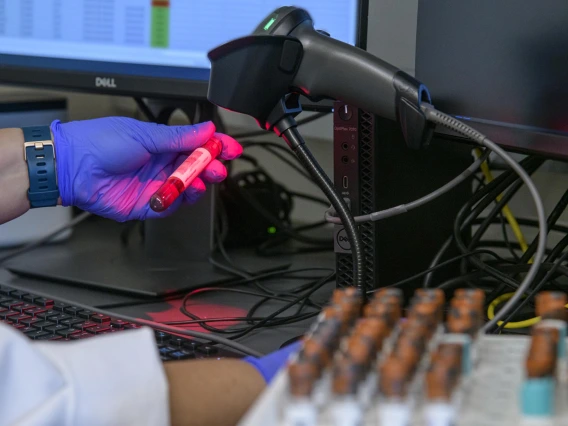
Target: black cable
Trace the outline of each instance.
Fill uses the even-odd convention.
[[[488,203],[480,208],[479,214],[474,215],[475,220],[490,203],[509,186],[518,179],[513,170],[509,169],[501,174],[490,182],[484,185],[480,185],[480,189],[476,191],[464,206],[462,211],[470,210],[480,202],[485,199],[489,199]],[[447,251],[452,245],[453,239],[453,234],[442,246],[433,259],[430,266],[435,266],[444,256]],[[527,157],[520,162],[521,166],[527,169],[539,161],[538,157]],[[428,287],[433,277],[432,273],[425,276],[423,286]],[[460,224],[460,227],[466,228],[470,225],[464,226]],[[457,215],[455,221],[459,219]]]
[[[489,274],[485,271],[481,270],[474,272],[467,275],[454,278],[443,283],[435,288],[440,288],[444,289],[450,287],[451,287],[451,283],[458,281],[473,281],[478,279],[482,277],[487,277]],[[513,265],[506,265],[500,266],[501,270],[506,273],[513,274],[525,273],[529,270],[532,265],[528,264],[517,264]],[[568,277],[568,268],[561,266],[557,266],[557,272],[564,276]],[[541,269],[545,271],[549,270],[557,264],[555,263],[541,263]]]
[[[559,243],[555,246],[549,255],[546,261],[548,262],[552,262],[558,258],[566,247],[568,246],[568,235],[567,235],[561,239]]]
[[[235,340],[245,336],[256,329],[257,329],[287,310],[310,296],[316,291],[322,287],[328,282],[335,276],[335,271],[327,276],[322,278],[315,284],[311,290],[304,295],[297,298],[296,300],[289,303],[268,316],[262,321],[252,326],[247,330],[234,336],[232,336],[228,339]]]
[[[268,131],[263,130],[254,131],[234,134],[231,136],[236,139],[243,138],[247,138],[261,136],[266,136]],[[320,112],[313,115],[304,119],[296,121],[297,126],[301,126],[317,120],[329,114],[328,112]]]
[[[304,167],[311,175],[330,202],[341,220],[350,242],[353,260],[353,285],[359,289],[364,298],[366,297],[365,278],[365,274],[363,262],[363,250],[357,227],[352,215],[349,209],[329,178],[315,159],[305,144],[304,140],[294,127],[292,127],[283,132],[282,136],[298,157]]]
[[[334,272],[317,280],[307,294],[298,297],[289,302],[285,307],[278,310],[252,326],[237,330],[222,330],[203,324],[202,327],[207,330],[213,332],[227,334],[238,333],[228,338],[232,340],[242,337],[247,334],[256,329],[270,323],[271,327],[278,323],[282,320],[279,318],[274,321],[270,321],[281,313],[305,299],[309,299],[310,295],[326,283],[336,274]],[[205,290],[201,289],[192,292],[187,295],[182,302],[182,305],[180,309],[185,315],[194,320],[199,320],[201,319],[187,310],[187,302],[197,294],[204,292]],[[265,297],[266,295],[245,291],[247,290],[210,288],[206,291],[224,291],[224,290],[251,295],[258,297]],[[288,322],[291,319],[287,318]]]
[[[521,188],[523,186],[523,182],[521,180],[517,180],[512,186],[508,188],[499,201],[496,202],[495,205],[482,222],[472,237],[468,248],[469,250],[473,249],[483,236],[491,224],[493,219],[497,217],[501,213],[503,209],[517,193]]]
[[[505,179],[488,192],[487,190],[496,179],[479,192],[487,192],[486,196],[480,199],[475,193],[472,198],[459,212],[454,222],[454,240],[459,250],[463,253],[468,253],[471,249],[464,243],[462,235],[463,231],[468,228],[471,224],[503,191],[507,186],[512,185],[511,190],[504,195],[499,204],[504,200],[508,194],[514,193],[516,188],[520,187],[519,182],[519,178],[512,174],[511,177]],[[474,256],[468,259],[478,268],[485,271],[499,280],[503,283],[514,288],[518,288],[518,281],[502,273],[498,270],[489,266]],[[534,173],[543,163],[545,159],[529,157],[519,165],[523,167],[528,175]],[[501,208],[494,208],[492,211],[496,217]],[[469,210],[473,207],[473,211]]]
[[[533,289],[523,301],[512,311],[509,314],[506,318],[504,318],[502,323],[497,329],[495,333],[497,334],[505,328],[506,324],[510,322],[514,317],[540,290],[553,276],[561,266],[562,262],[568,259],[568,252],[565,252],[554,264],[554,265],[546,274],[541,280]]]
[[[509,238],[507,229],[506,224],[506,220],[502,211],[501,211],[499,215],[499,217],[501,224],[501,230],[503,238],[503,240],[509,252],[512,256],[517,262],[521,259],[520,258],[516,252],[515,248],[513,247]]]
[[[22,255],[36,249],[46,243],[50,241],[61,233],[66,231],[72,228],[80,223],[84,221],[92,215],[88,212],[83,212],[74,218],[69,222],[57,228],[51,232],[47,235],[29,243],[18,249],[4,256],[0,257],[0,265],[4,263],[9,260]]]
[[[455,257],[438,264],[437,265],[426,270],[404,279],[393,284],[388,285],[379,289],[368,291],[369,294],[379,291],[383,288],[399,287],[413,281],[439,269],[443,268],[463,259],[471,256],[482,254],[486,254],[490,255],[494,257],[498,260],[505,263],[515,263],[505,259],[493,252],[489,250],[477,250],[472,252],[459,255]]]
[[[567,189],[553,209],[548,217],[547,222],[547,228],[549,232],[550,227],[556,223],[568,205],[568,191]],[[526,251],[523,254],[519,262],[524,263],[528,262],[534,254],[538,245],[538,239],[539,235],[537,235],[533,240]]]
[[[504,274],[498,270],[486,264],[478,258],[474,256],[468,258],[471,259],[475,266],[501,281],[505,284],[510,286],[516,289],[519,284],[516,280]],[[463,228],[460,224],[460,221],[467,211],[466,205],[458,214],[454,223],[454,240],[459,250],[464,254],[469,252],[471,250],[465,244],[462,239]]]
[[[227,322],[245,322],[250,318],[244,317],[217,317],[215,318],[206,318],[195,320],[191,320],[169,321],[163,322],[163,324],[170,325],[184,325],[188,326],[193,324],[200,325],[204,323]],[[253,317],[249,319],[255,323],[262,320],[266,317]]]
[[[506,249],[507,248],[507,244],[503,241],[497,240],[483,240],[479,242],[479,243],[476,247],[476,249],[481,247],[482,248],[502,248]],[[521,247],[519,243],[515,242],[510,242],[510,247],[511,245],[513,249],[521,250]],[[552,253],[552,249],[547,248],[545,253],[549,254]]]

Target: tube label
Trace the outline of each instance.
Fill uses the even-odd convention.
[[[212,160],[212,156],[210,152],[203,148],[198,148],[181,164],[171,176],[180,179],[184,185],[185,190],[192,182],[205,168]]]

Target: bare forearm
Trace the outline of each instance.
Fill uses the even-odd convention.
[[[0,224],[4,223],[17,217],[28,211],[30,207],[27,195],[27,191],[29,187],[29,181],[27,167],[23,155],[23,146],[24,140],[22,131],[19,129],[0,129],[0,186],[3,192],[2,196],[3,200],[0,204]]]
[[[265,385],[263,378],[254,367],[244,362],[236,360],[206,360],[171,363],[166,363],[165,367],[169,382],[171,418],[173,426],[228,426],[235,425],[261,392]]]

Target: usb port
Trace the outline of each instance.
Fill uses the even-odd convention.
[[[348,187],[348,177],[346,176],[344,176],[342,180],[342,184],[344,189],[347,189]]]

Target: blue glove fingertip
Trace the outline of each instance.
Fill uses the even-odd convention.
[[[286,363],[292,354],[298,352],[301,346],[302,342],[298,341],[277,351],[276,351],[261,358],[249,357],[244,358],[243,361],[248,363],[257,369],[257,370],[262,376],[267,384],[270,383],[279,371]]]

